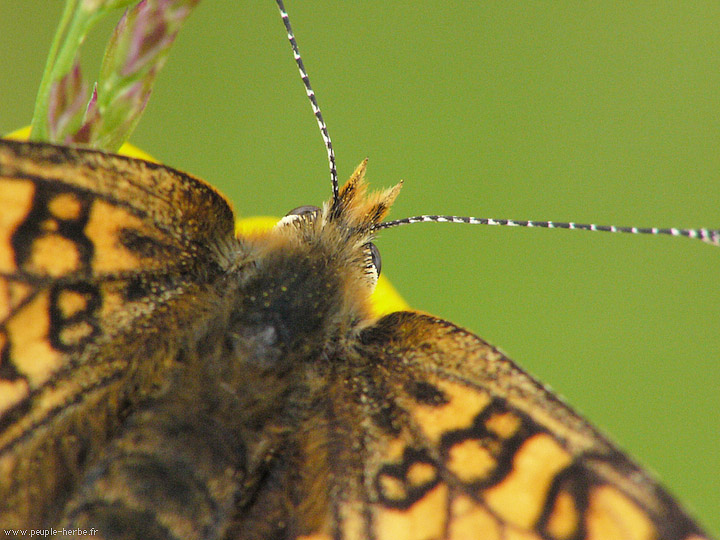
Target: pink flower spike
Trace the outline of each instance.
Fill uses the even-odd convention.
[[[78,59],[71,70],[60,79],[52,83],[49,95],[48,112],[48,123],[51,142],[61,142],[81,124],[87,97],[87,85],[83,79]]]
[[[97,128],[100,120],[97,102],[97,82],[93,87],[92,94],[87,106],[84,117],[84,121],[82,125],[74,135],[71,142],[82,144],[89,144],[93,138],[93,132],[97,131]]]

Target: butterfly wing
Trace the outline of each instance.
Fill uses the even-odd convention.
[[[703,538],[698,527],[657,483],[561,401],[494,348],[472,334],[448,322],[417,313],[399,312],[385,317],[361,334],[359,343],[347,351],[347,357],[332,362],[328,385],[306,403],[306,417],[298,426],[253,504],[246,509],[237,532],[239,538],[370,539],[384,540],[473,539],[576,539],[631,540]]]
[[[84,465],[103,445],[124,414],[162,382],[164,371],[186,332],[191,331],[199,309],[213,300],[203,285],[227,268],[233,239],[233,213],[223,197],[204,182],[159,165],[94,151],[63,148],[47,144],[0,141],[0,300],[0,514],[7,526],[54,512]]]

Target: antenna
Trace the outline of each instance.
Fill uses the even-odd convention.
[[[383,222],[372,227],[375,231],[398,226],[426,222],[440,222],[463,223],[467,224],[535,228],[551,228],[574,230],[584,230],[617,233],[638,234],[658,236],[665,235],[698,239],[716,246],[720,246],[720,230],[701,228],[697,229],[624,227],[566,222],[519,220],[439,215],[420,215],[401,219]],[[332,186],[333,200],[336,204],[339,200],[339,192],[338,179],[335,156],[331,140],[314,92],[311,86],[308,74],[304,66],[290,22],[282,0],[276,0],[287,34],[297,66],[327,151]]]
[[[720,230],[703,228],[697,229],[623,227],[589,224],[582,224],[570,222],[535,221],[468,217],[436,215],[421,215],[380,223],[373,228],[377,230],[415,223],[430,222],[446,222],[482,225],[536,228],[556,228],[560,229],[597,231],[604,232],[653,235],[667,235],[679,237],[695,238],[716,246],[720,246]]]
[[[308,74],[304,66],[290,22],[288,14],[286,11],[282,0],[276,0],[281,16],[287,32],[287,37],[290,43],[295,61],[298,67],[303,84],[323,139],[327,152],[332,186],[333,200],[336,203],[339,199],[339,193],[338,178],[335,157],[331,139],[326,125],[323,118],[314,92],[311,86]]]

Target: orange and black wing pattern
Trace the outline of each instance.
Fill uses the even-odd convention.
[[[414,312],[398,312],[385,317],[362,333],[358,343],[331,370],[326,387],[307,404],[307,416],[294,432],[287,447],[238,529],[238,538],[301,538],[305,540],[581,540],[698,540],[706,536],[661,486],[573,411],[494,348],[472,334],[448,322]]]
[[[233,214],[222,196],[202,181],[158,165],[99,152],[4,140],[0,142],[0,364],[0,514],[6,527],[18,523],[38,523],[38,517],[59,507],[67,488],[75,483],[85,463],[98,453],[120,420],[121,413],[162,381],[168,362],[204,299],[202,285],[209,274],[222,272],[227,265],[227,249],[233,238]],[[191,308],[188,298],[200,303]]]

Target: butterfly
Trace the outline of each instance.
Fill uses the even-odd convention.
[[[71,530],[97,528],[101,537],[242,538],[499,538],[520,534],[532,538],[702,538],[699,528],[657,483],[557,398],[492,346],[452,323],[416,312],[396,312],[374,321],[367,303],[381,267],[373,238],[400,188],[366,196],[365,163],[323,208],[303,207],[267,233],[235,238],[233,213],[224,198],[206,183],[165,167],[99,152],[41,144],[4,141],[0,143],[3,249],[1,302],[2,412],[0,514],[10,527],[55,524]]]
[[[232,535],[236,537],[437,537],[468,534],[512,536],[526,530],[552,537],[652,537],[684,538],[700,532],[668,496],[611,445],[495,349],[451,323],[416,313],[398,313],[373,323],[364,304],[380,266],[370,243],[372,226],[382,219],[396,191],[365,200],[362,185],[363,167],[323,210],[305,209],[268,234],[238,239],[232,235],[233,217],[221,196],[206,184],[166,168],[104,154],[32,144],[2,143],[3,207],[19,209],[2,221],[11,257],[6,258],[5,380],[21,399],[3,411],[19,446],[33,448],[46,459],[34,461],[16,448],[5,455],[4,467],[20,467],[26,487],[8,490],[9,501],[34,502],[29,512],[65,513],[73,527],[93,528],[122,520],[147,537],[170,527],[177,537]],[[30,378],[24,352],[29,351],[43,362]],[[57,502],[78,477],[83,478],[65,505]],[[617,519],[602,518],[604,508]]]

